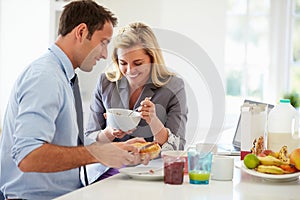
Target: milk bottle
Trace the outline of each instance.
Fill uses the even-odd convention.
[[[299,143],[300,141],[298,133],[299,121],[299,115],[295,108],[290,104],[290,99],[281,99],[279,104],[274,107],[269,113],[268,118],[268,129],[267,148],[275,151],[279,151],[282,146],[286,145],[289,152],[299,147]]]

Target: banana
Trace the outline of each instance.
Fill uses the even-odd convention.
[[[270,155],[264,157],[258,156],[257,157],[262,165],[269,166],[278,166],[286,164],[287,164],[289,163],[280,160],[272,156],[268,156]]]
[[[286,172],[283,169],[277,166],[272,166],[260,165],[257,167],[257,171],[262,173],[275,174],[283,174]]]

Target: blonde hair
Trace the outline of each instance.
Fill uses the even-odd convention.
[[[122,79],[122,74],[118,66],[118,55],[117,53],[119,48],[123,49],[127,49],[134,46],[140,46],[150,58],[152,65],[152,70],[151,75],[152,81],[155,86],[160,87],[166,84],[175,73],[168,71],[165,65],[161,50],[159,46],[156,38],[153,32],[150,27],[142,23],[138,22],[136,23],[132,23],[125,27],[120,30],[114,41],[114,47],[112,57],[114,63],[114,67],[113,71],[106,71],[106,76],[109,80],[113,82]]]

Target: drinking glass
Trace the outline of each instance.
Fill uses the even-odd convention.
[[[209,151],[201,151],[196,149],[198,148],[194,147],[190,147],[188,150],[188,167],[189,179],[191,184],[209,184],[210,175],[211,171],[212,159],[213,153]]]
[[[169,184],[178,185],[183,183],[184,173],[184,168],[185,158],[183,157],[175,157],[171,155],[165,155],[163,156],[164,166],[164,183]]]

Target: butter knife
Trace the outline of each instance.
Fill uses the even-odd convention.
[[[158,142],[152,142],[148,144],[144,146],[143,145],[140,149],[139,147],[139,151],[144,150],[156,144]]]

